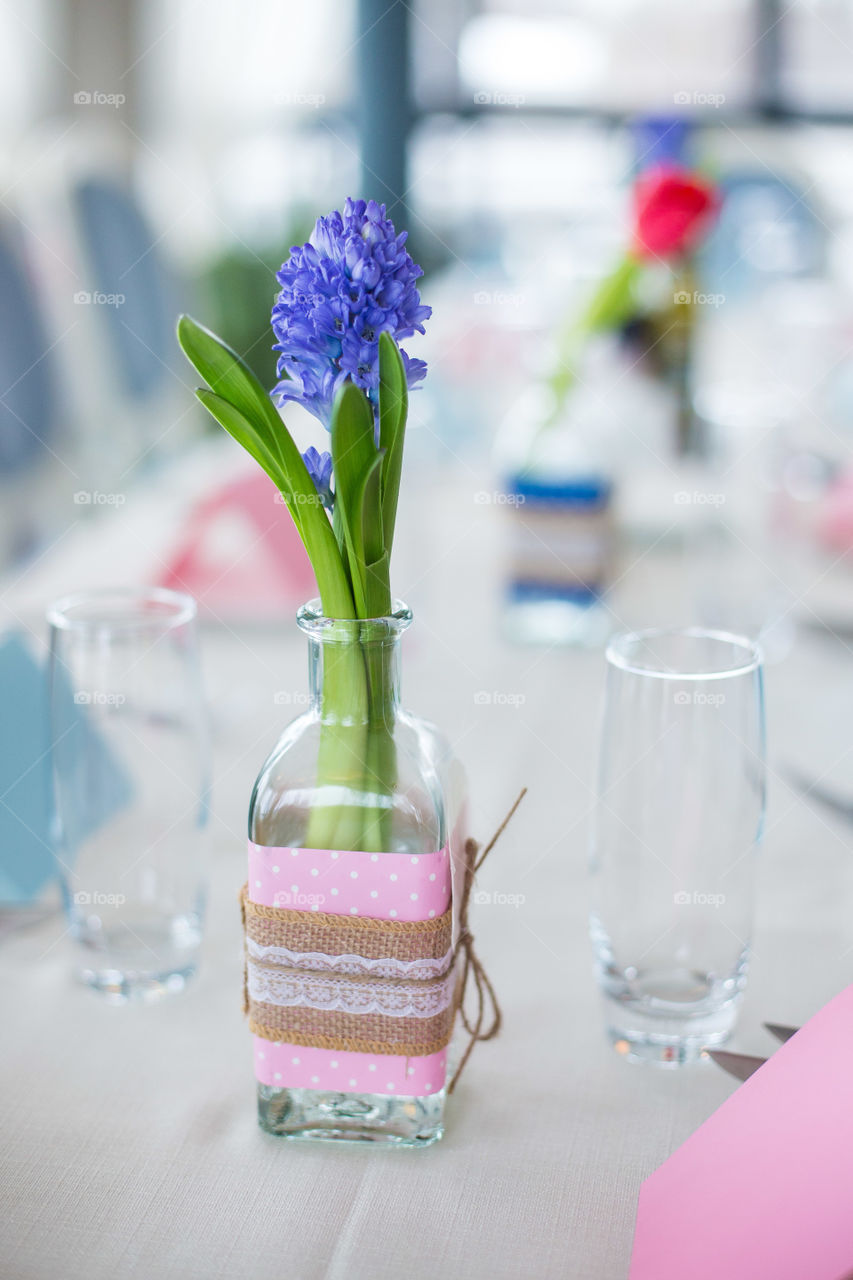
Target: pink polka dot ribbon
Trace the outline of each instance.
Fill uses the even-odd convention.
[[[361,916],[379,920],[406,922],[438,919],[447,911],[451,897],[451,867],[448,847],[426,854],[374,853],[261,846],[249,841],[247,898],[262,906],[343,916]],[[299,1088],[405,1096],[427,1096],[445,1088],[448,1049],[417,1056],[361,1053],[290,1044],[253,1036],[256,1078],[271,1087]],[[327,957],[322,967],[328,973],[353,973],[353,956],[339,958]],[[304,957],[314,971],[321,957]],[[288,964],[299,966],[299,957],[288,956]],[[253,963],[250,953],[250,988]],[[423,976],[413,969],[413,977]]]

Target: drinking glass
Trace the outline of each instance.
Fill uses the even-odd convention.
[[[609,644],[598,793],[591,852],[593,891],[591,934],[609,1033],[614,1046],[629,1059],[674,1066],[697,1058],[705,1047],[721,1044],[732,1031],[747,975],[754,902],[755,854],[761,842],[765,807],[764,715],[761,653],[751,641],[722,631],[647,630],[617,637]]]
[[[76,976],[119,1003],[133,997],[152,999],[182,989],[195,970],[202,931],[209,782],[208,751],[195,628],[196,602],[180,593],[155,588],[110,590],[74,595],[58,601],[47,611],[51,634],[50,701],[55,836],[64,898],[75,946]]]

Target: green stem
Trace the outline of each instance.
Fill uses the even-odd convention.
[[[362,652],[357,642],[320,641],[323,646],[322,660],[321,721],[317,768],[317,782],[320,792],[333,788],[357,793],[362,785],[366,747],[368,710],[366,674]],[[343,804],[330,796],[329,803],[312,806],[306,833],[306,845],[311,848],[356,849],[360,847],[362,813],[358,806]]]
[[[363,802],[350,804],[331,799],[329,804],[313,806],[305,839],[308,847],[381,852],[390,850],[392,838],[392,802],[398,777],[394,732],[396,704],[394,639],[353,636],[349,639],[318,641],[322,646],[321,728],[317,767],[318,789],[339,788],[353,793]],[[388,617],[391,610],[387,555],[367,569],[366,598],[370,617]],[[366,794],[378,797],[375,804],[363,803]]]
[[[550,415],[541,428],[542,433],[555,424],[561,415],[568,395],[577,377],[577,367],[585,344],[590,334],[616,329],[631,317],[634,307],[634,287],[642,265],[639,259],[627,253],[610,274],[601,283],[585,309],[579,317],[571,319],[563,328],[557,342],[556,366],[548,382],[554,394],[554,405]]]
[[[397,778],[396,746],[394,736],[396,709],[393,666],[395,657],[389,641],[369,648],[365,654],[369,692],[369,714],[366,748],[366,783],[370,791],[386,799],[366,810],[364,828],[365,848],[371,851],[390,851],[392,836],[392,809],[390,801],[396,788]]]

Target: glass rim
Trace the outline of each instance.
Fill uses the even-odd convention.
[[[58,631],[79,631],[153,629],[165,631],[194,621],[197,615],[197,602],[191,595],[167,587],[111,587],[83,590],[58,598],[47,607],[46,616],[49,626]],[[116,616],[107,617],[101,611],[110,601],[116,604]],[[145,612],[145,607],[154,605],[159,607],[159,611]]]
[[[637,630],[618,634],[609,641],[605,653],[606,661],[615,668],[635,675],[668,680],[692,680],[701,681],[729,679],[750,674],[763,665],[763,651],[758,643],[734,632],[698,627],[664,627]],[[744,659],[720,670],[668,670],[661,667],[648,667],[632,661],[626,652],[631,645],[667,637],[682,637],[712,641],[737,647],[742,653]]]
[[[296,619],[298,627],[311,638],[327,641],[368,640],[396,639],[408,628],[413,619],[412,610],[402,601],[396,598],[392,602],[392,611],[389,615],[370,618],[336,618],[325,615],[320,598],[315,598],[302,605],[297,612]]]

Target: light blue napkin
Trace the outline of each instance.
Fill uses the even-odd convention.
[[[33,904],[58,872],[51,828],[50,735],[46,670],[33,657],[23,637],[15,632],[0,635],[0,812],[0,904]],[[61,699],[60,720],[73,726],[81,761],[86,755],[88,772],[97,771],[100,797],[104,797],[103,811],[90,821],[90,830],[100,825],[129,801],[132,791],[129,778],[90,723],[85,705],[75,705],[71,687],[59,684],[56,695]]]

